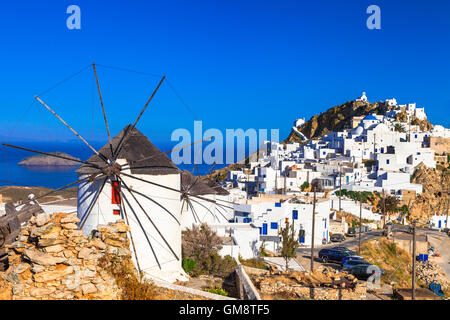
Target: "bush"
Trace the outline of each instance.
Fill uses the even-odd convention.
[[[188,258],[184,258],[183,261],[183,268],[186,273],[188,273],[192,272],[195,268],[197,264],[197,263],[194,259]]]
[[[242,264],[242,265],[250,267],[260,269],[267,270],[269,269],[267,265],[261,260],[255,258],[249,259],[241,259],[241,258],[239,259]]]
[[[215,232],[211,230],[207,224],[203,224],[200,226],[194,226],[193,229],[188,229],[183,233],[182,244],[184,258],[193,260],[196,262],[195,266],[190,272],[193,276],[197,276],[203,274],[222,276],[226,276],[235,270],[236,263],[231,256],[225,256],[223,259],[217,252],[222,248],[220,239]]]
[[[301,190],[304,191],[304,190],[309,188],[310,184],[306,181],[301,185]]]
[[[225,291],[225,290],[220,287],[213,287],[215,288],[211,288],[204,290],[207,292],[224,296],[229,296],[229,293]]]

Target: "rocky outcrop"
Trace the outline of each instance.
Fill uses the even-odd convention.
[[[418,195],[411,205],[409,219],[416,219],[423,223],[427,223],[430,217],[437,211],[439,212],[445,210],[448,199],[448,194],[444,191],[450,182],[450,177],[448,173],[443,171],[427,167],[422,163],[416,167],[411,179],[412,183],[422,184],[423,190],[422,194]]]
[[[361,101],[348,101],[348,102],[333,107],[324,112],[314,116],[296,129],[310,139],[321,137],[331,132],[337,131],[341,131],[351,123],[351,119],[356,116],[368,115],[373,113],[380,114],[384,114],[389,108],[385,102],[378,102],[372,103]],[[303,140],[293,129],[289,136],[284,142],[288,143],[299,142]]]
[[[283,140],[286,143],[302,142],[304,140],[296,131],[303,133],[308,139],[319,138],[331,132],[342,131],[345,127],[350,126],[353,117],[363,116],[371,114],[383,114],[395,107],[390,106],[385,102],[380,101],[380,102],[371,103],[363,101],[348,101],[346,103],[332,107],[326,111],[314,116],[300,126],[296,128],[298,130],[292,130],[287,139]],[[412,125],[419,125],[422,131],[429,130],[432,128],[432,124],[427,120],[419,120],[413,116],[410,120]],[[398,114],[397,120],[403,122],[407,122],[406,112]]]
[[[22,160],[18,164],[22,166],[74,166],[79,164],[78,162],[72,161],[68,159],[64,159],[45,155],[33,155]],[[51,154],[77,160],[81,160],[68,154],[63,152],[52,152]]]
[[[75,214],[57,213],[50,215],[44,213],[31,218],[26,226],[22,228],[17,240],[7,247],[7,251],[9,258],[9,268],[4,272],[0,273],[0,299],[26,300],[35,299],[120,299],[121,290],[117,286],[113,277],[107,272],[102,259],[106,256],[130,257],[129,242],[126,233],[129,227],[122,220],[106,225],[98,225],[99,236],[88,240],[81,231],[76,229],[79,220]]]

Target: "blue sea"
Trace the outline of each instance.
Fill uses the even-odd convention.
[[[21,166],[16,163],[36,153],[33,153],[0,145],[0,186],[38,186],[50,188],[58,188],[78,180],[78,176],[75,170],[80,166]],[[92,155],[92,151],[85,145],[73,143],[41,143],[19,142],[6,142],[10,144],[46,152],[50,152],[61,151],[83,160],[87,160]],[[201,175],[207,173],[210,169],[212,165],[202,164],[198,164],[198,170]],[[177,166],[182,170],[194,170],[194,174],[198,174],[193,164],[181,164]],[[172,150],[173,145],[160,145],[154,144],[162,151]],[[217,164],[213,169],[219,169],[226,166],[226,164]],[[98,150],[103,146],[94,144],[93,147]]]

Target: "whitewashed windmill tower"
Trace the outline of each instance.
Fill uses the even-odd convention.
[[[129,138],[124,142],[125,133],[132,129],[130,124],[112,139],[112,150],[117,150],[122,141],[122,146],[116,156],[116,162],[121,168],[120,173],[94,181],[85,180],[79,184],[78,195],[78,215],[82,222],[82,230],[87,236],[101,224],[106,224],[124,218],[130,227],[135,254],[134,261],[145,274],[158,278],[170,281],[178,279],[183,279],[185,275],[181,266],[181,208],[180,193],[169,189],[180,190],[180,171],[172,161],[152,144],[146,137],[135,128],[128,134]],[[99,170],[89,165],[82,165],[77,171],[81,180],[94,174]],[[101,166],[104,161],[95,153],[86,161]],[[98,151],[107,158],[111,158],[111,148],[109,143]],[[166,186],[164,188],[153,185],[147,182],[151,182]]]

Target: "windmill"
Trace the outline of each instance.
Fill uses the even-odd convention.
[[[183,192],[182,197],[182,224],[183,228],[189,228],[196,224],[206,223],[211,224],[221,224],[228,223],[234,212],[234,208],[230,205],[219,203],[215,200],[221,196],[229,196],[228,192],[219,186],[210,183],[209,179],[200,177],[199,175],[195,176],[190,172],[186,170],[181,173],[181,187]],[[228,198],[220,199],[220,201],[231,203]],[[200,199],[192,196],[200,196],[204,199]],[[229,214],[230,208],[232,215]]]
[[[97,150],[39,97],[34,97],[89,148],[93,151],[93,155],[86,161],[70,159],[63,156],[5,143],[2,145],[22,150],[77,162],[81,164],[77,171],[79,175],[78,180],[23,203],[23,205],[61,190],[78,185],[78,215],[80,219],[79,228],[89,235],[99,224],[123,219],[130,227],[129,235],[135,264],[140,272],[149,276],[172,282],[186,279],[181,264],[181,221],[182,203],[186,198],[216,204],[220,201],[189,192],[191,188],[182,188],[182,178],[181,171],[166,155],[176,149],[162,153],[136,127],[147,108],[166,78],[163,76],[133,124],[129,124],[118,134],[112,138],[109,127],[95,64],[92,64],[108,138],[107,145]]]

